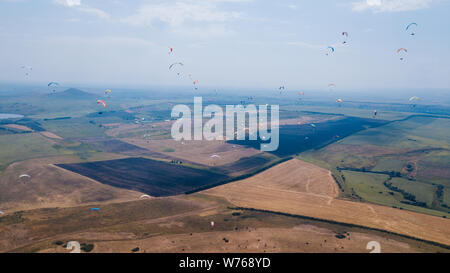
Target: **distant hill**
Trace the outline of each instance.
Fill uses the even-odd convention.
[[[83,91],[79,89],[73,88],[71,88],[64,91],[55,93],[49,94],[49,96],[61,98],[74,99],[92,99],[97,98],[97,95]]]

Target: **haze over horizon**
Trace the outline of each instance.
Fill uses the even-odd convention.
[[[160,86],[191,87],[191,81],[168,71],[168,64],[176,62],[184,62],[183,70],[199,81],[199,87],[254,88],[275,89],[282,84],[287,90],[302,89],[327,89],[327,85],[332,82],[341,90],[361,89],[367,91],[381,89],[433,88],[446,89],[450,88],[450,54],[448,46],[450,39],[450,1],[414,0],[286,1],[280,2],[249,0],[110,1],[102,0],[48,0],[42,1],[20,0],[0,0],[0,35],[3,39],[0,45],[0,82],[30,83],[56,81],[66,86],[78,83],[97,85]],[[419,24],[412,36],[404,29],[411,21]],[[396,50],[403,47],[409,49],[404,61],[400,61]],[[26,78],[22,69],[24,65],[34,67],[30,77]],[[336,51],[326,57],[328,45],[335,47]],[[343,45],[342,31],[348,32],[347,44]],[[173,53],[169,54],[168,46],[173,47]]]

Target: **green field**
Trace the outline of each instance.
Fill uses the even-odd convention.
[[[343,189],[342,196],[359,199],[370,202],[437,215],[450,215],[448,194],[450,187],[450,119],[421,116],[411,116],[411,117],[396,121],[380,127],[372,128],[359,132],[321,149],[302,153],[300,158],[328,169],[332,172]],[[382,184],[386,180],[400,192],[391,190]],[[441,198],[436,198],[437,186],[443,187]],[[414,198],[412,202],[404,198]]]
[[[360,197],[364,200],[372,203],[405,209],[437,216],[448,216],[448,212],[439,211],[434,209],[430,209],[433,199],[434,187],[420,182],[413,182],[403,179],[395,179],[394,177],[392,184],[416,196],[416,200],[420,202],[426,202],[430,207],[428,208],[402,203],[407,201],[402,194],[387,188],[383,184],[389,177],[386,175],[347,171],[341,171],[345,178],[346,187],[354,194]]]
[[[56,149],[43,137],[35,133],[31,134],[20,134],[4,135],[0,135],[0,141],[1,145],[0,154],[0,170],[6,168],[10,164],[14,162],[28,159],[41,157],[59,155],[63,153]]]

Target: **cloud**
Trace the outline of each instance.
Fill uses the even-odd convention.
[[[191,37],[198,38],[209,38],[230,36],[234,34],[235,32],[229,28],[221,24],[213,24],[215,25],[210,25],[202,27],[193,27],[185,28],[187,27],[176,28],[172,30],[172,32],[178,35]]]
[[[375,13],[384,12],[395,12],[417,10],[427,8],[432,1],[433,0],[367,0],[363,1],[357,2],[352,3],[352,10],[359,12],[363,11],[370,10]]]
[[[229,12],[219,11],[212,2],[197,2],[199,3],[191,2],[178,2],[169,4],[165,3],[159,4],[151,4],[145,5],[139,8],[136,14],[129,16],[121,21],[134,25],[151,25],[156,21],[167,23],[171,27],[177,27],[189,22],[195,22],[199,23],[204,22],[210,23],[217,22],[224,22],[234,20],[242,15],[238,12]]]
[[[53,0],[54,3],[79,10],[79,11],[91,14],[96,16],[102,19],[107,19],[111,16],[110,15],[104,11],[100,9],[94,8],[87,5],[81,3],[81,0]]]
[[[293,4],[289,4],[288,6],[287,4],[287,8],[294,10],[298,9],[297,8],[297,5]]]
[[[63,5],[70,7],[80,6],[81,4],[81,0],[55,0],[55,2],[60,4]]]

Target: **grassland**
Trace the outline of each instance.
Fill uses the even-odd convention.
[[[379,229],[445,244],[450,245],[448,226],[450,220],[438,217],[383,206],[337,199],[335,197],[338,192],[337,187],[328,171],[294,159],[290,161],[283,163],[264,172],[247,179],[206,190],[204,193],[225,198],[236,206],[306,216],[364,226]],[[297,173],[300,168],[294,168],[295,165],[303,165],[302,171]],[[318,180],[310,180],[313,178]]]
[[[449,217],[448,203],[442,198],[437,198],[436,194],[439,187],[443,188],[443,196],[448,190],[450,173],[447,168],[450,164],[450,119],[421,116],[412,116],[380,127],[368,129],[352,135],[333,144],[316,151],[309,151],[302,154],[300,158],[319,165],[332,171],[343,190],[342,195],[357,200],[363,200],[380,204],[436,215]],[[388,188],[383,182],[387,182],[391,186],[398,187],[397,191]]]
[[[447,249],[424,242],[407,238],[389,233],[307,219],[291,217],[262,212],[230,209],[231,204],[222,199],[210,195],[196,194],[190,196],[157,198],[150,200],[142,200],[117,204],[99,204],[94,206],[102,208],[100,213],[92,213],[89,206],[32,210],[14,213],[0,218],[0,252],[46,252],[67,253],[66,242],[76,240],[86,247],[81,250],[97,253],[112,252],[130,253],[135,252],[143,253],[156,252],[250,252],[369,252],[366,248],[367,243],[374,240],[380,242],[383,252],[447,252]],[[214,229],[209,225],[212,220],[216,223]]]
[[[141,252],[366,252],[366,242],[373,240],[380,241],[385,252],[448,252],[448,248],[403,236],[449,245],[448,220],[438,216],[448,216],[450,199],[450,151],[450,120],[423,114],[411,117],[404,105],[393,105],[391,111],[382,109],[387,105],[380,105],[378,117],[372,118],[372,105],[345,107],[297,104],[287,101],[281,103],[281,146],[277,154],[261,153],[256,142],[254,148],[220,142],[176,142],[170,139],[170,105],[167,99],[132,97],[107,97],[107,110],[95,103],[98,96],[74,90],[55,95],[29,96],[19,103],[10,98],[0,103],[0,112],[24,114],[25,118],[0,121],[0,209],[7,214],[0,217],[0,252],[67,252],[64,246],[68,241],[77,240],[89,247],[89,252],[130,252],[138,247]],[[223,179],[233,182],[198,193],[183,195],[184,191],[196,191]],[[269,169],[272,165],[298,153],[314,165],[296,160],[287,161]],[[138,200],[145,193],[156,196],[181,194],[175,197],[158,197],[151,200]],[[80,174],[53,165],[79,167]],[[17,179],[21,173],[30,173],[31,179]],[[89,212],[92,207],[102,208],[100,213]],[[231,97],[216,103],[234,102]],[[235,181],[241,174],[247,179]],[[210,157],[214,154],[220,155],[220,159]],[[175,97],[171,102],[184,100]],[[237,205],[251,210],[237,209]],[[214,230],[209,224],[215,222]],[[129,157],[144,157],[137,160]],[[335,236],[344,235],[344,240]]]
[[[53,163],[68,163],[79,162],[80,159],[75,155],[69,155],[65,156],[57,156],[25,160],[11,164],[0,176],[0,210],[9,213],[16,212],[22,210],[30,210],[38,208],[61,207],[70,207],[84,205],[96,202],[99,203],[122,202],[132,200],[137,200],[142,193],[130,191],[102,184],[96,181],[80,175],[54,166]],[[91,160],[113,159],[118,155],[97,153]],[[28,174],[31,178],[18,178],[22,174]]]
[[[51,156],[58,155],[61,153],[53,147],[53,144],[37,133],[32,133],[30,134],[18,134],[0,135],[0,143],[1,147],[0,152],[0,170],[4,169],[10,164],[17,161],[21,161],[26,159],[33,158]]]

